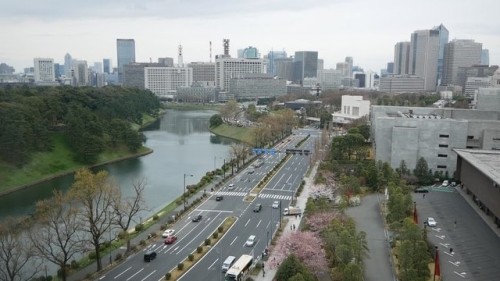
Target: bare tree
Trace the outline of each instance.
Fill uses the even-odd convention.
[[[27,223],[28,219],[24,218],[6,218],[0,225],[0,280],[11,281],[19,281],[32,280],[40,268],[41,266],[41,260],[34,255],[30,241],[26,235],[27,232],[29,232]]]
[[[82,224],[78,216],[79,209],[77,205],[72,202],[70,197],[63,194],[59,191],[54,191],[54,195],[52,198],[37,202],[36,207],[36,219],[37,223],[34,226],[34,231],[29,231],[29,236],[38,255],[58,266],[61,270],[61,279],[65,281],[67,277],[66,274],[68,262],[78,253],[83,252],[83,239]]]
[[[110,231],[111,221],[113,214],[113,202],[115,202],[119,192],[115,184],[109,179],[107,171],[101,171],[96,174],[87,169],[81,169],[75,173],[75,181],[69,191],[77,202],[81,205],[80,218],[83,224],[83,230],[89,234],[89,242],[93,245],[96,257],[97,265],[97,271],[102,270],[101,254],[100,256],[101,245],[104,241],[104,235]]]
[[[122,234],[124,235],[127,242],[127,252],[131,251],[130,250],[130,240],[128,230],[130,227],[131,223],[136,221],[135,218],[137,214],[141,211],[146,210],[145,205],[144,194],[144,190],[147,184],[147,180],[145,178],[141,178],[133,182],[133,186],[134,192],[133,196],[127,198],[123,198],[119,189],[118,192],[118,196],[114,197],[113,206],[114,215],[113,224],[117,225],[122,230]]]

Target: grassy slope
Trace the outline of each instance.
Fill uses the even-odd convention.
[[[233,139],[252,145],[254,144],[254,137],[251,128],[247,128],[241,127],[231,126],[224,124],[223,124],[209,130],[215,134]]]

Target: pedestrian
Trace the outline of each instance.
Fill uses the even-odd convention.
[[[457,225],[457,221],[455,219],[454,224],[455,229]]]
[[[423,199],[425,199],[425,193],[423,193]]]
[[[297,229],[296,228],[294,223],[293,226],[293,230]]]
[[[291,224],[290,229],[293,230],[293,226]]]
[[[452,253],[453,255],[453,248],[450,247],[449,251],[451,255]]]

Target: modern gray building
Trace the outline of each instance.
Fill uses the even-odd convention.
[[[267,73],[270,74],[277,75],[277,69],[275,61],[277,59],[287,58],[287,54],[284,50],[282,51],[270,51],[267,56],[268,63],[267,68]],[[284,78],[286,77],[281,77]]]
[[[293,59],[291,58],[276,58],[274,60],[276,71],[276,76],[280,78],[282,78],[288,81],[292,81],[293,79]]]
[[[293,75],[294,79],[293,80],[295,83],[302,84],[304,78],[312,78],[317,76],[318,56],[318,51],[296,51],[293,62]]]
[[[213,102],[218,103],[218,95],[219,93],[216,87],[207,87],[198,83],[194,82],[191,87],[177,87],[177,93],[176,97],[177,101],[181,102],[194,103],[209,103]]]
[[[379,81],[379,91],[391,94],[400,93],[417,93],[425,91],[424,84],[424,79],[420,77],[413,75],[386,75],[388,76],[381,77]]]
[[[409,69],[410,47],[410,42],[397,42],[394,48],[394,69],[393,74],[398,75],[402,75],[409,74]]]
[[[112,70],[111,59],[103,59],[103,72],[107,74],[113,73],[112,72]]]
[[[477,96],[476,108],[477,110],[496,111],[500,111],[500,88],[479,88]]]
[[[455,39],[445,45],[444,58],[443,74],[443,78],[442,85],[455,85],[459,83],[458,74],[459,67],[469,67],[481,64],[481,58],[482,44],[474,42],[474,40],[459,40]]]
[[[215,83],[216,75],[215,73],[216,69],[216,64],[211,62],[193,62],[188,64],[188,67],[192,68],[193,72],[193,82],[203,86],[204,87],[215,87]]]
[[[163,65],[159,63],[130,63],[123,66],[123,77],[122,85],[124,86],[137,88],[141,89],[145,89],[145,67],[162,67]]]
[[[174,67],[174,62],[173,58],[169,57],[161,57],[163,58],[158,58],[158,64],[159,62],[162,66],[169,67]]]
[[[287,91],[286,80],[281,78],[275,77],[269,74],[247,74],[240,77],[235,77],[230,80],[230,94],[234,96],[237,99],[250,99],[263,98],[276,97],[280,96],[285,95]]]
[[[133,39],[117,39],[117,55],[118,73],[118,77],[119,83],[122,83],[123,79],[123,66],[127,64],[132,63],[136,61],[135,54],[135,40]]]
[[[458,83],[462,88],[463,93],[465,93],[466,85],[466,84],[469,79],[469,78],[476,77],[489,77],[494,75],[495,71],[497,71],[499,67],[495,65],[490,66],[486,65],[473,65],[475,66],[464,67],[460,67],[459,66],[457,75],[458,79]]]
[[[372,125],[373,145],[377,161],[387,162],[394,168],[398,168],[403,159],[409,169],[414,169],[419,158],[423,157],[428,162],[429,170],[447,173],[451,178],[456,170],[457,156],[453,149],[499,149],[498,142],[500,138],[500,111],[486,111],[463,109],[415,107],[380,106],[372,106],[370,119]]]
[[[255,59],[233,58],[225,56],[217,56],[215,64],[216,64],[216,85],[221,91],[228,92],[230,91],[230,80],[233,78],[242,77],[247,74],[252,73],[265,73],[266,67],[265,60],[261,59]]]
[[[442,78],[443,76],[444,56],[445,45],[448,43],[449,37],[449,32],[446,27],[442,24],[438,26],[433,27],[433,30],[435,30],[439,31],[439,49],[438,62],[437,77],[438,85],[441,85]]]
[[[435,91],[437,84],[437,75],[439,51],[439,30],[418,30],[411,34],[409,69],[409,74],[418,76],[424,79],[424,89],[427,91]]]
[[[487,49],[482,49],[481,58],[481,65],[489,65],[489,50]]]

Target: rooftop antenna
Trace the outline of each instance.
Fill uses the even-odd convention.
[[[209,50],[210,54],[209,52],[210,60],[210,64],[212,61],[212,43],[213,42],[209,41]]]
[[[229,56],[229,39],[223,39],[224,54],[225,56]]]

